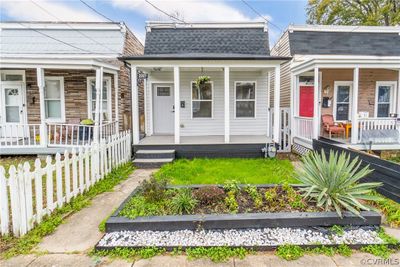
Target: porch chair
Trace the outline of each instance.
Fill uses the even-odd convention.
[[[332,134],[336,134],[338,136],[339,134],[343,134],[343,138],[345,138],[345,128],[342,124],[338,123],[335,123],[334,120],[333,115],[327,114],[323,115],[322,116],[322,121],[324,132],[328,132],[329,134],[329,138],[332,138]]]

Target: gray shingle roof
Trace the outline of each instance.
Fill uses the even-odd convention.
[[[153,28],[151,31],[146,33],[145,51],[144,55],[165,54],[235,54],[260,55],[269,55],[269,48],[268,33],[262,28],[176,28]]]
[[[312,31],[296,31],[292,32],[289,32],[289,41],[290,43],[291,55],[301,54],[326,55],[364,55],[387,56],[400,56],[400,35],[397,33],[382,33],[376,32],[372,33],[362,32],[334,32]]]

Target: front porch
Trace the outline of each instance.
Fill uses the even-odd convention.
[[[1,86],[0,102],[2,106],[0,110],[0,155],[25,154],[53,154],[59,152],[63,152],[67,149],[83,147],[107,138],[117,133],[125,127],[120,124],[118,81],[119,66],[92,60],[74,60],[64,61],[62,66],[56,60],[45,64],[39,60],[35,63],[17,63],[4,60],[1,65]]]
[[[304,68],[296,67],[292,76],[293,130],[293,137],[306,144],[311,144],[311,140],[321,137],[330,139],[346,147],[362,150],[375,150],[400,149],[400,72],[398,63],[374,64],[361,63],[356,65],[350,64],[331,63],[332,59],[315,64],[310,72],[309,67]]]

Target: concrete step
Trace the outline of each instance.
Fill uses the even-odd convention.
[[[152,159],[144,158],[146,159],[138,158],[137,158],[133,160],[133,162],[134,166],[138,168],[158,168],[167,163],[169,163],[173,162],[174,158],[164,158]]]
[[[135,157],[137,159],[175,159],[175,150],[138,150],[137,152],[136,150]]]

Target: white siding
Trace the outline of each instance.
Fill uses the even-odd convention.
[[[180,93],[181,101],[185,101],[185,108],[181,108],[180,118],[181,130],[181,136],[224,135],[224,78],[223,71],[209,72],[204,73],[192,71],[181,71],[180,80]],[[231,71],[230,76],[230,110],[231,114],[230,119],[231,135],[266,135],[267,131],[267,76],[266,72],[254,71]],[[191,81],[193,81],[200,75],[206,75],[210,76],[213,83],[213,118],[191,118]],[[234,84],[235,81],[256,81],[257,86],[256,91],[256,118],[245,118],[235,119],[234,114],[234,101],[235,97]],[[150,118],[152,106],[151,103],[151,84],[173,81],[173,72],[153,72],[149,74],[149,80],[147,88],[146,118]],[[150,134],[151,125],[151,119],[146,119],[147,134]]]

